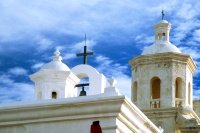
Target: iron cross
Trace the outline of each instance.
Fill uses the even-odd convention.
[[[165,16],[164,11],[163,9],[161,13],[162,13],[162,21],[164,18],[164,14]]]
[[[83,64],[87,64],[87,56],[92,55],[93,55],[93,52],[87,52],[86,39],[86,33],[85,36],[85,41],[84,52],[82,53],[78,53],[77,55],[78,57],[83,56]]]

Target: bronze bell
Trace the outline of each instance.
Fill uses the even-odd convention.
[[[84,90],[84,86],[83,86],[81,91],[79,95],[80,96],[86,96],[86,91]]]

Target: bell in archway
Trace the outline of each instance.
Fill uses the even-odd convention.
[[[84,86],[83,86],[81,91],[79,95],[80,96],[86,96],[86,91],[84,90]]]

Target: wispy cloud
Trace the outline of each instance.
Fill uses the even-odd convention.
[[[0,75],[0,80],[1,78],[0,83],[0,104],[5,103],[7,103],[19,101],[27,101],[34,100],[34,94],[33,85],[29,84],[30,83],[16,82],[10,78],[10,76],[3,74],[4,75]]]
[[[10,74],[18,76],[19,75],[24,75],[24,76],[28,74],[28,71],[26,69],[19,67],[15,67],[8,70],[9,75]]]
[[[199,59],[200,59],[200,53],[198,49],[194,47],[180,47],[180,50],[184,53],[189,54],[192,58],[196,60]]]
[[[34,39],[37,45],[38,45],[37,49],[41,51],[41,50],[45,50],[49,49],[49,47],[53,45],[53,41],[51,40],[49,39],[51,38],[47,38],[41,35],[38,35],[37,37],[36,35]]]
[[[198,42],[199,44],[200,42],[200,29],[198,29],[194,31],[193,36],[194,40]]]
[[[31,66],[32,69],[37,70],[42,67],[45,63],[44,62],[41,62],[37,63]]]
[[[85,43],[84,39],[83,41],[68,45],[70,46],[66,48],[63,47],[59,47],[60,49],[64,51],[64,50],[68,52],[62,56],[64,60],[67,60],[76,58],[76,53],[81,53],[83,52],[83,48],[85,44]],[[87,43],[87,47],[88,49],[86,50],[92,51],[93,47],[97,44],[96,43],[94,40],[87,40],[86,45]]]
[[[116,63],[112,60],[109,58],[102,55],[100,55],[96,57],[96,62],[98,63],[97,70],[101,72],[107,76],[107,78],[111,78],[112,77],[117,80],[117,82],[116,86],[120,91],[120,93],[125,95],[129,97],[130,97],[131,93],[130,95],[131,81],[131,77],[126,74],[124,74],[128,71],[128,67],[126,66],[124,66],[118,63]]]

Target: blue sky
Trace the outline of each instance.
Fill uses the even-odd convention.
[[[84,44],[84,34],[87,33],[89,50],[96,52],[94,56],[90,57],[88,63],[104,74],[109,78],[112,76],[118,80],[118,87],[123,94],[130,96],[131,76],[131,70],[128,64],[128,60],[141,54],[144,47],[152,44],[154,37],[153,27],[161,18],[161,10],[165,9],[165,19],[169,21],[172,25],[172,29],[170,35],[171,42],[181,49],[181,51],[191,55],[197,64],[197,70],[194,76],[194,99],[200,99],[200,67],[200,56],[199,52],[200,48],[200,1],[198,0],[167,0],[108,0],[61,0],[57,1],[53,0],[2,0],[0,3],[0,103],[5,103],[19,101],[27,101],[34,100],[34,87],[28,76],[36,71],[45,63],[50,62],[54,49],[59,48],[63,57],[63,61],[71,68],[83,62],[81,59],[76,57],[75,54],[81,52]]]

